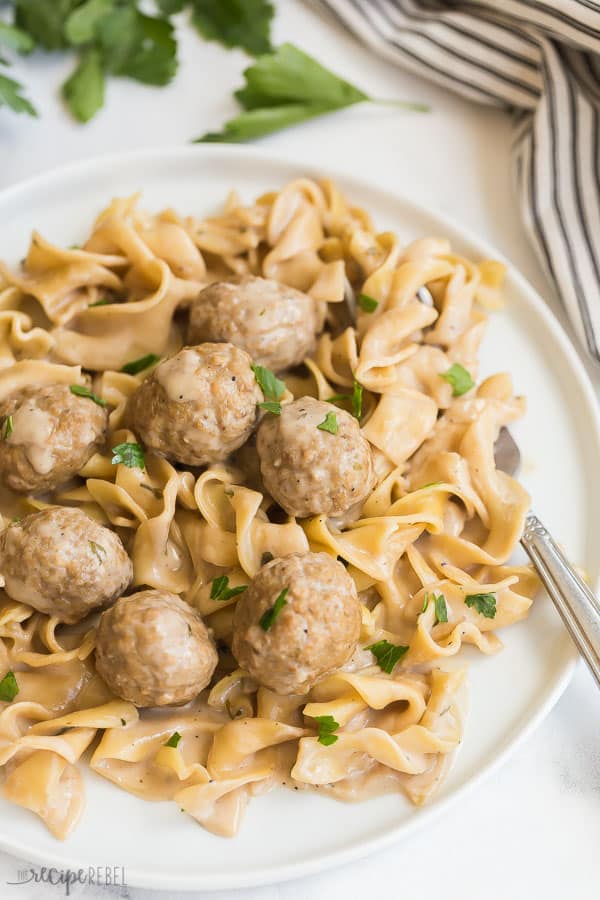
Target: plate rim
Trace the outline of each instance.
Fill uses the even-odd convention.
[[[530,307],[542,320],[564,354],[581,394],[581,406],[589,415],[588,426],[594,434],[596,444],[600,447],[600,412],[591,379],[575,345],[553,311],[521,272],[490,243],[449,215],[430,204],[422,204],[392,188],[386,191],[377,181],[303,161],[291,152],[279,152],[243,145],[212,144],[188,146],[175,145],[102,154],[66,163],[17,182],[0,190],[0,207],[31,191],[39,191],[53,182],[93,173],[96,169],[181,159],[197,159],[224,156],[242,162],[251,156],[254,163],[273,164],[275,178],[279,167],[296,168],[300,177],[325,177],[344,184],[346,190],[366,190],[399,202],[408,212],[431,217],[491,258],[505,262],[517,290],[526,297]],[[177,872],[148,874],[143,869],[126,866],[127,886],[154,889],[186,891],[240,889],[283,882],[311,875],[364,857],[411,836],[427,824],[436,820],[449,808],[492,774],[527,740],[552,709],[569,684],[579,659],[575,648],[571,643],[562,666],[546,688],[542,700],[533,713],[507,734],[499,751],[452,793],[428,807],[421,808],[411,819],[365,840],[358,838],[342,848],[299,862],[288,863],[239,875],[232,871],[199,879],[186,874],[179,876]],[[73,870],[86,867],[89,863],[68,854],[68,844],[57,842],[57,853],[50,856],[29,847],[21,840],[7,840],[0,832],[0,849],[30,862]]]

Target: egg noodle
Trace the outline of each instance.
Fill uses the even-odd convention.
[[[116,785],[147,800],[171,800],[210,832],[235,835],[249,798],[283,784],[351,801],[393,790],[421,805],[442,782],[461,739],[465,669],[452,660],[466,643],[489,655],[502,647],[495,630],[526,617],[538,585],[530,569],[508,563],[522,529],[530,498],[518,482],[495,468],[493,449],[500,428],[524,414],[524,399],[514,396],[509,375],[493,375],[476,386],[458,387],[452,372],[476,377],[487,308],[499,306],[504,266],[491,260],[476,264],[453,253],[446,239],[424,238],[404,247],[392,232],[378,232],[364,210],[351,206],[332,183],[299,179],[247,206],[233,193],[221,214],[200,220],[168,210],[152,216],[137,210],[137,197],[114,200],[97,220],[85,245],[64,250],[35,232],[19,273],[0,266],[0,400],[28,385],[89,384],[111,409],[107,451],[93,455],[74,482],[44,499],[1,492],[2,527],[15,517],[56,504],[75,506],[118,531],[134,563],[134,584],[177,593],[202,615],[218,644],[220,662],[211,687],[187,706],[145,711],[114,697],[94,670],[94,625],[68,627],[2,595],[0,613],[0,676],[13,669],[19,689],[14,701],[0,703],[0,759],[4,797],[37,813],[56,837],[66,838],[85,806],[80,760]],[[262,275],[311,294],[328,318],[313,359],[283,376],[287,389],[283,401],[308,394],[322,400],[363,387],[361,427],[373,450],[378,481],[357,519],[268,517],[274,502],[258,490],[252,445],[229,462],[189,472],[147,451],[145,469],[112,463],[110,447],[137,439],[124,425],[127,400],[152,368],[131,376],[119,370],[147,353],[163,357],[181,348],[184,309],[208,283],[244,272]],[[230,587],[248,584],[266,559],[311,550],[342,558],[363,602],[360,646],[346,667],[323,679],[305,696],[279,696],[258,684],[236,664],[229,651],[236,598],[211,599],[211,581],[227,574]],[[408,649],[392,667],[367,648],[382,641]],[[344,297],[351,291],[364,299],[350,325]],[[319,741],[319,717],[330,723],[335,740]],[[432,308],[416,296],[425,284],[435,301]]]

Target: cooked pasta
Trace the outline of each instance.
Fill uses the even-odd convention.
[[[0,265],[0,405],[4,411],[1,441],[19,447],[13,405],[28,391],[68,385],[82,401],[108,410],[107,443],[89,446],[87,461],[54,489],[15,491],[5,486],[0,496],[3,529],[17,537],[27,515],[56,506],[76,507],[119,536],[133,563],[132,589],[178,596],[204,620],[220,658],[209,686],[181,706],[140,707],[114,694],[95,669],[96,615],[75,625],[37,608],[29,579],[17,600],[10,588],[5,552],[0,621],[0,760],[4,797],[36,813],[57,838],[67,837],[84,809],[84,766],[144,800],[171,800],[210,832],[235,835],[248,799],[280,785],[317,790],[343,800],[359,800],[383,792],[401,792],[417,805],[427,800],[444,778],[460,743],[465,706],[465,666],[454,659],[467,644],[488,655],[502,648],[496,630],[525,618],[538,585],[530,569],[510,562],[530,500],[518,482],[494,467],[494,444],[500,429],[523,415],[526,404],[503,373],[477,383],[478,353],[488,310],[500,305],[504,266],[490,260],[475,263],[455,254],[444,238],[425,237],[404,247],[392,232],[378,232],[366,211],[353,207],[331,182],[299,179],[246,205],[232,192],[220,214],[201,219],[167,210],[154,215],[139,211],[137,196],[112,201],[81,246],[63,249],[35,232],[18,273]],[[264,344],[268,360],[296,353],[277,397],[248,386],[250,426],[227,425],[230,455],[219,460],[210,441],[194,447],[193,464],[174,462],[168,451],[180,421],[169,418],[153,453],[151,432],[141,420],[154,401],[149,388],[137,419],[130,415],[132,395],[155,374],[158,362],[184,346],[188,309],[207,285],[257,275],[302,292],[289,306],[291,315],[312,297],[313,331],[304,335],[301,318],[276,347]],[[251,601],[249,588],[268,561],[320,553],[341,561],[334,575],[360,600],[359,637],[341,668],[323,665],[304,693],[278,693],[237,662],[231,652],[237,605]],[[359,503],[315,507],[316,487],[307,486],[296,516],[288,514],[265,489],[251,432],[255,406],[265,395],[258,417],[283,430],[286,408],[306,397],[328,404],[328,417],[310,432],[327,453],[327,440],[365,441],[371,463],[355,463],[362,489]],[[100,539],[90,540],[89,566],[101,574],[106,554]],[[219,319],[194,316],[195,330],[229,327],[228,307]],[[272,492],[292,485],[295,461],[291,456],[286,474],[271,473]],[[166,389],[175,402],[186,376],[174,372]],[[142,456],[131,459],[121,448],[147,444]],[[356,488],[349,472],[344,477],[344,498]],[[263,445],[272,449],[282,437],[265,433]],[[434,304],[427,304],[418,293],[425,286]],[[324,468],[325,493],[333,476]]]

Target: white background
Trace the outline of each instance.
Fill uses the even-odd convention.
[[[591,900],[600,896],[600,694],[582,664],[559,704],[535,734],[490,781],[472,791],[459,805],[414,838],[366,860],[301,881],[246,891],[195,896],[260,900],[327,900],[388,895],[429,900],[538,900]],[[526,276],[556,310],[556,300],[532,254],[522,228],[510,178],[511,123],[508,115],[470,104],[378,60],[333,22],[298,0],[279,0],[274,42],[292,41],[374,96],[417,100],[432,105],[430,114],[401,113],[393,109],[361,106],[318,120],[263,140],[264,146],[310,164],[321,164],[368,178],[453,217],[497,246]],[[73,63],[57,55],[30,58],[14,67],[26,82],[32,99],[43,115],[36,121],[0,109],[0,188],[70,160],[121,150],[176,145],[217,126],[235,110],[230,91],[239,85],[245,56],[199,40],[188,27],[180,30],[181,69],[174,85],[159,91],[121,80],[109,83],[106,109],[88,126],[75,125],[61,107],[57,88]],[[33,885],[9,886],[26,864],[0,852],[0,897],[26,899],[64,896],[64,889]],[[141,900],[168,896],[136,889],[110,891],[77,887],[71,896],[128,896]],[[63,216],[69,216],[69,196],[64,197]],[[232,843],[231,865],[235,867],[235,847]],[[600,377],[592,371],[597,387]]]

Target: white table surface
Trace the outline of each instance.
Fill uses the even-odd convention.
[[[600,897],[600,694],[582,663],[563,697],[536,733],[492,779],[474,789],[460,804],[410,840],[360,862],[296,882],[244,891],[213,894],[226,900],[244,896],[250,900],[322,900],[387,895],[432,900],[560,900],[589,900]],[[447,212],[497,246],[557,309],[552,292],[527,243],[512,190],[510,172],[511,127],[508,115],[470,104],[373,57],[332,21],[299,0],[279,0],[275,41],[291,40],[373,95],[418,100],[432,105],[428,115],[406,114],[389,108],[359,107],[324,118],[264,140],[262,145],[304,161],[366,176],[427,205]],[[107,109],[86,127],[74,124],[60,106],[57,87],[72,63],[59,55],[29,59],[14,68],[27,82],[32,98],[43,114],[39,121],[0,111],[0,188],[68,161],[121,150],[181,144],[216,126],[235,109],[229,92],[239,83],[246,57],[200,40],[187,28],[181,30],[181,69],[175,84],[159,91],[122,80],[112,80],[107,91]],[[35,885],[8,885],[27,864],[0,852],[0,898],[64,897],[64,888]],[[71,897],[127,896],[139,900],[193,896],[136,889],[110,890],[86,886],[72,888]],[[64,197],[63,215],[69,216],[69,196]]]

